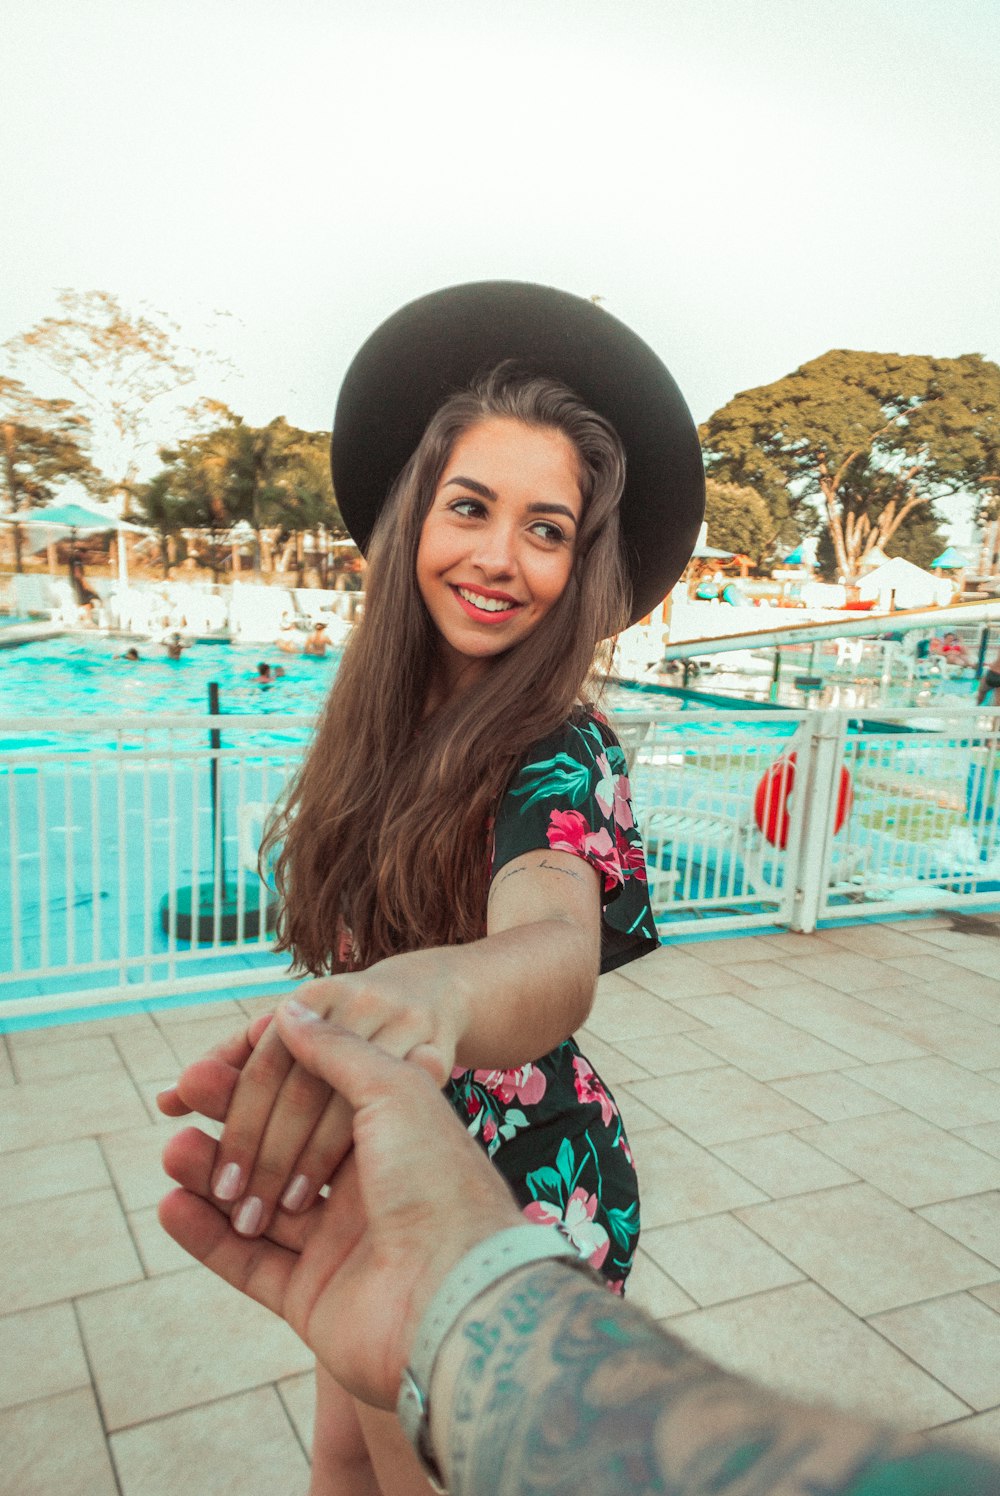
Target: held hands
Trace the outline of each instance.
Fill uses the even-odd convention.
[[[320,1021],[293,1000],[279,1008],[272,1030],[299,1064],[336,1090],[351,1113],[354,1153],[335,1174],[328,1197],[293,1215],[279,1213],[264,1237],[247,1241],[229,1228],[229,1206],[212,1197],[215,1142],[195,1129],[186,1129],[168,1143],[163,1163],[180,1188],[166,1197],[158,1208],[162,1225],[180,1245],[225,1280],[286,1319],[348,1392],[380,1407],[393,1407],[419,1318],[448,1271],[474,1244],[522,1218],[499,1175],[489,1166],[437,1090],[437,1063],[433,1080],[424,1071],[425,1052],[406,1065],[375,1047]],[[216,1081],[238,1068],[216,1054]],[[228,1047],[230,1061],[240,1056],[243,1040]]]
[[[263,1019],[252,1024],[246,1032],[214,1050],[182,1072],[176,1086],[158,1098],[161,1111],[178,1116],[194,1109],[225,1123],[211,1175],[212,1194],[232,1209],[232,1225],[241,1234],[252,1238],[266,1230],[279,1203],[289,1213],[306,1210],[333,1175],[350,1146],[352,1131],[351,1105],[323,1079],[295,1061],[277,1029]],[[295,998],[313,1012],[400,1059],[416,1059],[441,1086],[449,1077],[466,1016],[454,983],[446,982],[431,951],[393,957],[361,972],[318,979],[301,987]]]

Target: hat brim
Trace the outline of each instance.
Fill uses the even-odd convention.
[[[452,286],[412,301],[388,318],[366,341],[347,370],[336,407],[331,455],[334,490],[346,526],[362,552],[366,551],[377,517],[392,485],[419,442],[430,419],[447,398],[502,361],[512,359],[529,372],[558,378],[614,426],[626,452],[626,479],[620,509],[622,540],[632,588],[631,622],[647,615],[679,578],[696,543],[704,511],[704,471],[696,427],[676,383],[658,356],[628,327],[590,301],[553,288],[523,282],[491,281]]]

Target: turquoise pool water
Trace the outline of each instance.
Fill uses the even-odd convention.
[[[120,658],[129,643],[97,637],[61,636],[5,650],[0,658],[0,724],[3,719],[50,716],[70,718],[99,715],[193,713],[207,711],[208,684],[218,682],[222,712],[267,715],[313,714],[318,710],[334,675],[341,651],[332,650],[323,658],[289,655],[259,645],[195,644],[176,661],[169,660],[162,646],[139,644],[140,661],[132,663]],[[256,680],[256,665],[261,659],[286,670],[285,678],[265,687]]]
[[[180,660],[170,661],[161,645],[139,644],[140,661],[131,663],[121,658],[128,644],[119,639],[73,635],[41,640],[3,651],[0,657],[0,729],[5,719],[55,717],[71,721],[96,716],[191,714],[207,712],[209,682],[218,683],[221,713],[268,717],[316,714],[333,679],[342,651],[332,649],[324,659],[286,654],[268,646],[201,642],[185,650]],[[609,687],[604,703],[610,711],[671,712],[708,707],[740,707],[740,702],[678,689]],[[265,686],[256,679],[256,666],[261,659],[286,670],[284,678]],[[781,731],[782,713],[758,708],[759,730],[765,735]],[[712,732],[714,723],[699,723],[699,730]]]

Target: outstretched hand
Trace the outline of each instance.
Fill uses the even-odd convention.
[[[344,1158],[351,1141],[351,1107],[326,1081],[295,1062],[279,1034],[262,1019],[185,1069],[175,1086],[157,1098],[161,1110],[172,1116],[195,1110],[224,1123],[212,1177],[212,1191],[218,1200],[232,1205],[232,1225],[242,1235],[255,1236],[266,1230],[279,1204],[289,1212],[310,1207]],[[441,979],[431,953],[409,953],[377,964],[365,971],[312,980],[297,991],[298,1002],[402,1059],[422,1051],[424,1064],[443,1086],[450,1073],[460,1029],[459,999]]]
[[[320,1019],[293,1000],[278,1008],[274,1028],[296,1062],[334,1088],[352,1109],[353,1153],[336,1172],[328,1198],[297,1214],[278,1211],[265,1237],[245,1239],[230,1227],[227,1204],[212,1198],[216,1143],[195,1129],[184,1130],[168,1143],[164,1159],[166,1170],[182,1187],[160,1202],[160,1223],[178,1243],[222,1278],[287,1320],[337,1380],[354,1395],[379,1407],[393,1407],[419,1317],[446,1273],[473,1244],[522,1219],[506,1187],[438,1092],[437,1056],[416,1050],[407,1064]],[[205,1085],[219,1097],[225,1088],[225,1058],[202,1062],[220,1066]],[[243,1052],[235,1039],[227,1051],[234,1060]]]

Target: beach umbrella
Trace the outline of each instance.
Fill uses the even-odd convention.
[[[943,552],[930,563],[930,569],[963,570],[968,566],[968,558],[953,545],[949,545]]]
[[[724,559],[728,560],[733,558],[734,553],[706,545],[696,545],[692,553],[692,559]]]
[[[149,534],[148,528],[124,520],[110,511],[91,508],[75,502],[65,502],[17,512],[3,516],[7,522],[29,527],[43,527],[50,532],[50,536],[67,537],[74,543],[78,535],[90,535],[115,530],[118,536],[118,562],[119,580],[123,585],[127,584],[127,565],[124,542],[124,531]]]

